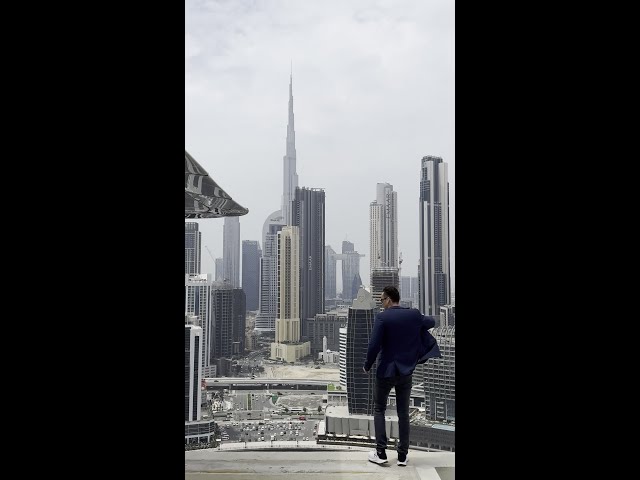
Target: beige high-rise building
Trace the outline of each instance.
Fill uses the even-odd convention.
[[[278,294],[278,305],[275,329],[275,343],[271,343],[271,358],[284,360],[288,362],[294,362],[301,358],[310,354],[310,342],[300,343],[300,231],[298,226],[285,226],[278,234],[277,244]]]
[[[378,183],[376,187],[376,200],[370,204],[370,275],[372,275],[374,269],[384,267],[399,268],[398,243],[397,206],[397,192],[393,191],[393,185],[386,183]]]

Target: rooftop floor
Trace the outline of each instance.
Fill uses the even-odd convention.
[[[396,466],[397,455],[393,449],[387,449],[388,464],[379,465],[369,462],[366,457],[371,448],[353,447],[337,447],[330,449],[328,445],[326,449],[320,450],[316,447],[308,449],[292,448],[288,450],[275,450],[264,448],[256,450],[205,449],[185,452],[185,480],[202,480],[213,479],[217,480],[248,479],[252,476],[258,474],[262,480],[274,480],[284,478],[303,478],[307,480],[347,479],[398,480],[455,480],[455,452],[428,452],[410,449],[407,467]]]

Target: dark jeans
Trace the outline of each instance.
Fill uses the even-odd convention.
[[[399,426],[399,440],[396,448],[399,455],[407,455],[409,447],[409,412],[410,394],[412,386],[412,375],[405,376],[397,376],[386,378],[376,378],[376,383],[374,397],[374,422],[376,441],[376,448],[379,452],[385,450],[387,446],[387,440],[385,424],[385,414],[389,392],[395,385],[396,400],[396,404]]]

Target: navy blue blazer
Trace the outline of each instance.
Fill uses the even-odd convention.
[[[417,364],[425,362],[428,358],[441,357],[440,351],[435,338],[427,331],[435,326],[435,319],[431,317],[422,315],[418,309],[393,306],[376,315],[364,366],[365,371],[370,370],[379,352],[380,354],[377,371],[377,378],[385,378],[412,374]]]

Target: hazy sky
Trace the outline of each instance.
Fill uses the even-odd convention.
[[[441,156],[449,165],[452,272],[455,264],[455,83],[454,2],[450,0],[321,0],[185,0],[185,148],[229,195],[250,211],[240,218],[242,240],[258,240],[262,246],[262,226],[269,213],[280,209],[287,120],[289,77],[292,64],[298,185],[326,190],[326,243],[339,253],[344,239],[354,242],[356,250],[365,255],[361,260],[361,278],[366,285],[369,278],[369,203],[375,199],[377,182],[389,182],[398,193],[399,250],[404,258],[401,275],[416,276],[419,257],[419,223],[418,202],[421,158],[426,155]],[[198,220],[204,243],[216,257],[222,257],[223,219]],[[214,273],[213,261],[203,246],[202,271]]]

